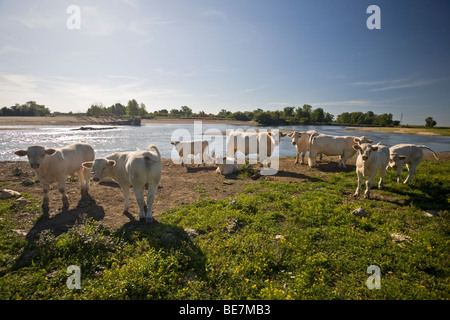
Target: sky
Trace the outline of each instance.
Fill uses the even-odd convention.
[[[218,113],[222,108],[231,111],[280,110],[288,106],[312,105],[336,116],[343,112],[372,111],[377,114],[392,113],[394,120],[402,120],[402,124],[425,124],[424,118],[432,116],[439,126],[450,126],[450,1],[446,0],[231,0],[100,0],[94,1],[66,0],[0,0],[0,107],[21,104],[31,100],[44,105],[54,112],[85,112],[92,104],[99,103],[108,106],[118,102],[125,104],[132,99],[145,104],[148,111],[188,106],[195,112]],[[369,5],[379,6],[380,29],[369,29],[366,22],[376,22],[373,10],[367,13]],[[79,8],[79,15],[71,9],[73,4]]]

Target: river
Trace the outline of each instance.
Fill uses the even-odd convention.
[[[20,158],[13,154],[15,150],[24,149],[31,145],[42,145],[49,148],[55,148],[81,141],[91,144],[95,149],[97,157],[101,157],[117,151],[133,151],[137,148],[144,149],[151,144],[155,144],[160,151],[163,158],[170,158],[174,148],[169,142],[180,139],[181,135],[188,139],[201,139],[201,133],[210,133],[203,136],[209,140],[216,140],[219,134],[228,130],[238,129],[249,130],[267,129],[267,127],[257,127],[236,125],[214,124],[145,124],[139,127],[123,126],[107,130],[72,130],[79,127],[63,126],[10,126],[0,127],[0,161],[13,161],[26,160],[26,158]],[[337,135],[347,135],[360,136],[364,135],[376,142],[380,141],[384,145],[390,146],[402,143],[410,143],[420,145],[426,145],[437,152],[450,152],[450,137],[399,134],[353,130],[348,130],[341,126],[281,126],[276,128],[282,130],[294,130],[307,131],[315,128],[322,133]],[[280,147],[278,151],[280,156],[295,156],[295,148],[291,143],[291,139],[287,137],[281,139]],[[225,135],[222,142],[225,143]]]

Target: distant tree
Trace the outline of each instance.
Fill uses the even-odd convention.
[[[311,113],[311,121],[315,123],[321,123],[325,122],[325,114],[323,109],[321,108],[316,108],[318,109],[314,109]]]
[[[182,106],[180,110],[180,113],[183,114],[184,117],[190,117],[192,114],[193,113],[191,108],[190,108],[186,106]]]
[[[144,103],[141,103],[139,106],[138,112],[138,116],[141,117],[145,117],[149,114],[148,113],[146,109],[146,107]]]
[[[221,109],[217,115],[217,116],[221,118],[225,118],[231,115],[231,112],[226,110],[227,109]]]
[[[250,121],[251,119],[245,112],[237,111],[232,114],[232,118],[239,121]]]
[[[104,116],[107,112],[106,108],[103,105],[99,104],[92,104],[88,109],[86,113],[89,116],[95,117]]]
[[[133,100],[129,100],[126,109],[126,114],[130,117],[137,117],[139,114],[139,105],[135,99],[131,99]]]
[[[325,114],[324,122],[327,123],[332,123],[334,118],[334,115],[331,114],[327,112]]]
[[[39,105],[34,101],[29,101],[24,104],[20,105],[21,104],[14,104],[16,105],[9,107],[11,108],[4,107],[1,109],[0,114],[2,116],[47,116],[51,114],[50,110],[43,105]]]
[[[125,106],[120,103],[116,103],[113,105],[111,105],[109,109],[110,109],[111,114],[118,116],[121,116],[126,115],[126,106]]]
[[[435,120],[431,117],[427,117],[425,120],[426,123],[425,126],[431,128],[435,126],[437,124]]]

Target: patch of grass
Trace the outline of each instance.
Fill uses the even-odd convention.
[[[326,175],[326,179],[301,183],[285,183],[262,180],[247,187],[243,193],[226,200],[207,199],[206,195],[191,205],[185,205],[166,211],[157,222],[149,225],[131,222],[114,232],[89,219],[82,219],[67,232],[56,237],[44,230],[36,239],[26,240],[8,230],[18,227],[15,215],[20,209],[8,200],[0,202],[0,299],[449,299],[449,258],[450,224],[448,205],[450,190],[450,163],[423,161],[410,185],[397,184],[394,172],[387,172],[385,190],[372,189],[373,199],[354,198],[350,196],[356,188],[355,172],[343,172]],[[78,265],[82,270],[81,290],[69,290],[66,286],[67,275],[66,270],[69,265]],[[381,268],[381,290],[369,290],[366,285],[367,269],[372,264]],[[350,213],[361,205],[369,216],[362,219]],[[392,237],[393,232],[408,236],[410,240],[400,243],[395,242]],[[435,217],[426,217],[423,211],[432,209],[438,213]]]

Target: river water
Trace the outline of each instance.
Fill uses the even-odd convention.
[[[202,139],[202,133],[208,133],[203,136],[207,140],[219,142],[223,139],[223,144],[225,148],[225,135],[221,136],[222,132],[235,129],[252,130],[269,129],[265,127],[257,127],[236,125],[214,124],[202,124],[198,122],[194,124],[145,124],[140,127],[122,126],[114,129],[93,131],[89,130],[84,131],[72,130],[79,127],[61,126],[22,126],[18,127],[10,126],[4,127],[0,126],[0,161],[26,161],[26,157],[20,158],[13,154],[15,150],[24,149],[31,145],[40,145],[50,148],[55,148],[81,141],[91,144],[95,149],[96,157],[102,157],[117,151],[132,151],[138,149],[145,149],[151,144],[155,144],[160,151],[163,158],[171,158],[174,147],[169,142],[184,139]],[[348,130],[341,126],[282,126],[274,128],[282,130],[296,130],[305,131],[317,128],[319,132],[327,134],[360,136],[364,135],[376,142],[380,141],[383,145],[390,146],[402,143],[410,143],[420,145],[425,145],[437,152],[450,152],[450,137],[412,135],[354,130]],[[278,150],[280,156],[295,156],[295,148],[288,137],[283,137]]]

